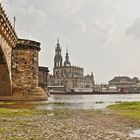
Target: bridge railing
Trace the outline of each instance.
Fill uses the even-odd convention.
[[[32,40],[22,39],[18,39],[18,47],[21,46],[19,47],[27,48],[31,48],[36,49],[40,51],[41,47],[40,49],[40,46],[41,45],[40,42],[37,42]]]
[[[15,30],[12,26],[4,10],[3,9],[2,5],[0,3],[0,33],[2,36],[8,43],[11,47],[15,47],[18,41],[18,40]]]

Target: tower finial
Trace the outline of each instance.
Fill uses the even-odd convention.
[[[60,46],[59,39],[58,37],[57,46],[58,48]]]
[[[68,54],[68,43],[66,46],[66,54]]]
[[[65,59],[64,66],[71,66],[71,64],[69,60],[68,47],[68,43],[66,46],[66,54]]]

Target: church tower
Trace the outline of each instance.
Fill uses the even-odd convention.
[[[68,50],[67,48],[65,59],[64,66],[71,66],[71,64],[69,60],[69,57]]]
[[[62,60],[63,61],[61,54],[61,49],[59,41],[59,38],[57,44],[57,45],[55,49],[55,53],[54,62],[54,68],[61,67],[62,67],[62,62],[63,64]]]

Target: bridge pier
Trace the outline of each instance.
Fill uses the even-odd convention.
[[[39,81],[38,74],[39,76],[38,58],[38,54],[40,50],[40,43],[35,41],[27,40],[23,39],[19,39],[18,42],[17,46],[12,50],[12,73],[13,91],[13,95],[16,96],[21,96],[21,99],[23,99],[27,98],[27,100],[45,100],[47,99],[47,95],[44,89],[40,87],[39,86]]]
[[[0,96],[12,96],[12,89],[10,80],[7,67],[5,66],[7,65],[4,65],[0,64]]]
[[[20,39],[19,40],[17,36],[15,30],[12,26],[5,12],[0,3],[0,100],[4,100],[2,101],[9,100],[45,100],[47,99],[47,95],[44,89],[40,87],[39,88],[39,83],[38,74],[39,76],[38,67],[38,54],[40,50],[40,43],[35,41]]]

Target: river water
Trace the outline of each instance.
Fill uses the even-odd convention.
[[[110,95],[51,95],[46,103],[46,100],[44,103],[43,101],[41,105],[38,104],[36,107],[36,109],[49,109],[51,110],[56,109],[60,109],[64,108],[69,109],[101,109],[105,108],[109,105],[117,103],[127,101],[125,102],[136,101],[140,101],[140,94],[112,94]],[[44,104],[47,103],[49,104]]]

